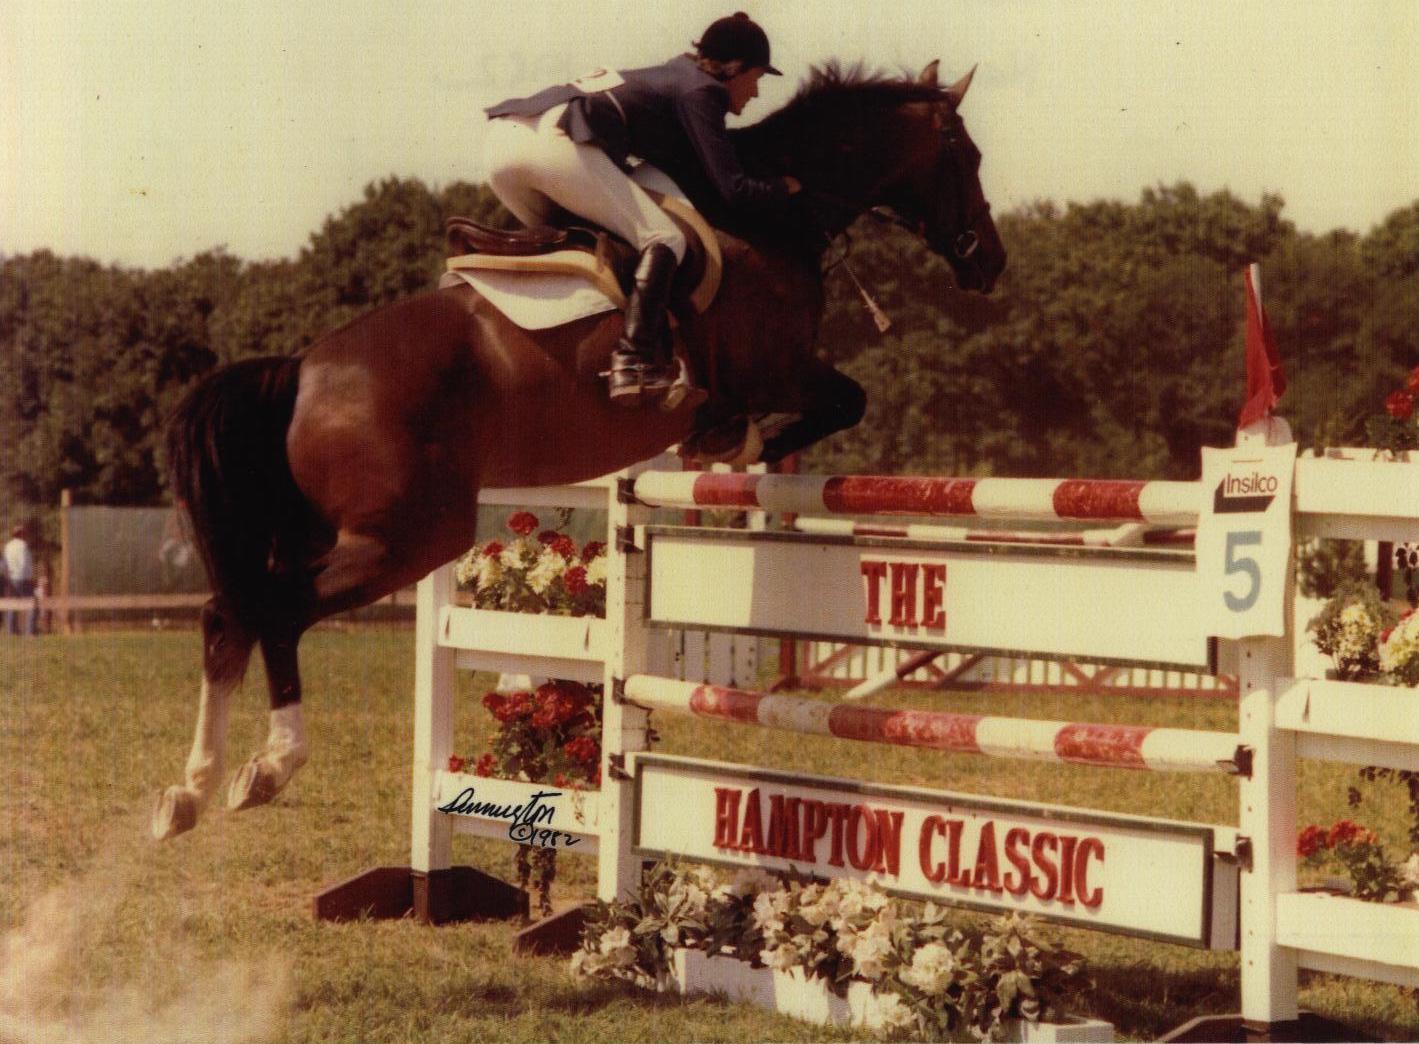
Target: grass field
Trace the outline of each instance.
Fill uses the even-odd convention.
[[[212,812],[193,833],[161,847],[145,838],[150,803],[159,786],[178,781],[191,737],[198,677],[196,633],[113,634],[0,641],[0,875],[0,924],[6,933],[0,970],[0,1041],[730,1041],[863,1039],[709,999],[685,1000],[572,981],[561,960],[514,958],[508,926],[490,924],[427,928],[408,922],[329,925],[311,920],[308,900],[322,886],[371,865],[408,863],[412,666],[410,630],[318,631],[302,647],[312,761],[272,806],[239,815]],[[1228,780],[1016,763],[867,746],[687,721],[658,721],[664,751],[828,774],[1227,824],[1236,822],[1235,785]],[[1097,985],[1088,1007],[1132,1039],[1149,1039],[1197,1014],[1238,1009],[1236,957],[1071,930],[1065,941],[1086,954]],[[877,703],[967,709],[1076,720],[1125,721],[1225,730],[1235,728],[1235,707],[1216,700],[897,695]],[[1302,1005],[1384,1039],[1419,1040],[1419,1012],[1413,992],[1355,980],[1315,976],[1303,979]],[[1303,763],[1301,823],[1347,817],[1346,792],[1353,770]],[[234,766],[264,739],[267,700],[258,662],[234,708],[230,755]],[[1394,852],[1406,851],[1404,798],[1397,788],[1368,783],[1362,817]],[[459,752],[479,754],[491,721],[476,701],[487,679],[464,677],[457,729]],[[499,843],[457,839],[455,859],[510,877],[512,849]],[[555,899],[570,900],[593,893],[595,868],[586,858],[562,857]]]

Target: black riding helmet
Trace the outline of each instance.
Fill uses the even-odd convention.
[[[719,62],[741,61],[745,68],[762,68],[770,75],[783,75],[770,62],[770,47],[766,32],[743,12],[738,12],[733,15],[716,20],[705,31],[695,45],[700,56]]]

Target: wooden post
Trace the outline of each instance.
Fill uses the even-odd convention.
[[[633,780],[627,772],[626,754],[648,748],[648,712],[623,702],[619,684],[633,674],[646,673],[648,661],[648,630],[644,621],[646,560],[643,527],[651,517],[650,509],[635,503],[624,503],[613,487],[608,504],[608,539],[614,543],[608,562],[606,620],[610,633],[604,677],[603,747],[601,768],[598,897],[604,901],[629,898],[639,892],[641,881],[641,859],[633,853],[631,843],[634,826]],[[620,474],[626,480],[649,468],[644,464]]]
[[[455,650],[440,646],[437,634],[442,607],[451,604],[455,585],[452,564],[444,564],[420,581],[417,590],[417,618],[415,642],[415,722],[412,797],[412,830],[410,864],[415,916],[423,921],[438,920],[433,910],[442,904],[438,896],[430,894],[437,882],[447,878],[451,862],[451,824],[449,818],[433,810],[434,772],[446,768],[451,751],[455,665]]]

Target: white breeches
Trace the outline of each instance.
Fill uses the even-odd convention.
[[[557,106],[538,117],[503,116],[490,121],[484,145],[489,184],[501,202],[525,225],[548,224],[557,206],[598,224],[628,240],[642,252],[656,244],[668,246],[681,261],[686,251],[686,239],[674,221],[597,146],[574,143],[556,126],[565,106]]]

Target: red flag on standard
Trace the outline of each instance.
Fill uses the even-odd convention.
[[[1246,296],[1246,357],[1247,397],[1238,419],[1238,430],[1268,416],[1287,386],[1280,360],[1260,298],[1260,265],[1250,264],[1244,273]]]

